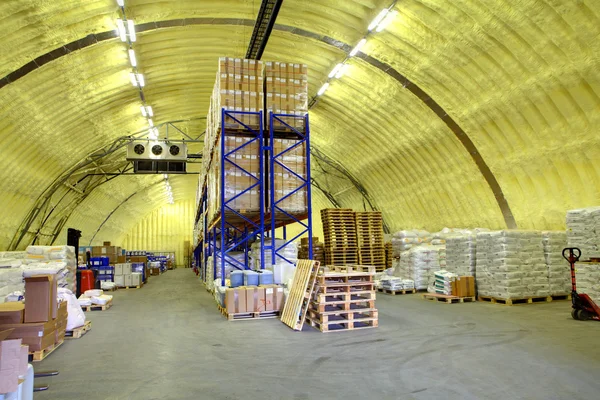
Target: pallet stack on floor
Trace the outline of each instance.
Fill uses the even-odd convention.
[[[386,242],[385,245],[386,265],[386,269],[393,268],[393,247],[391,242]]]
[[[324,333],[329,332],[373,328],[378,326],[378,312],[375,306],[375,285],[374,281],[375,267],[366,266],[347,265],[328,268],[321,268],[316,278],[316,282],[306,318],[307,323]]]
[[[356,225],[354,211],[350,209],[324,209],[320,211],[323,226],[324,238],[325,263],[328,265],[335,265],[358,264],[358,251]]]
[[[384,244],[383,221],[381,212],[355,212],[355,219],[358,249],[359,264],[375,266],[377,271],[380,272],[386,268],[386,254]]]

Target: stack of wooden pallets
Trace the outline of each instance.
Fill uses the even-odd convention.
[[[378,326],[378,312],[375,306],[375,293],[374,280],[375,268],[370,266],[347,265],[349,266],[334,266],[330,268],[321,268],[316,278],[316,282],[305,320],[311,325],[322,332],[329,332],[373,328]]]
[[[358,248],[359,264],[366,265],[371,265],[377,267],[378,272],[383,271],[386,267],[386,253],[384,245],[383,222],[381,212],[355,212],[355,219]]]
[[[337,265],[358,264],[357,242],[355,218],[353,210],[349,209],[324,209],[320,211],[323,226],[324,238],[325,263],[328,265]]]
[[[393,250],[392,243],[390,242],[386,242],[385,245],[386,265],[386,269],[392,268],[393,266]]]

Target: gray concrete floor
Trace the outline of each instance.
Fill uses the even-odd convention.
[[[180,269],[155,277],[143,289],[115,292],[114,305],[109,311],[87,313],[94,326],[82,339],[68,341],[44,361],[33,366],[38,370],[59,369],[60,376],[36,380],[51,384],[50,390],[36,395],[36,399],[279,399],[590,399],[600,399],[600,322],[576,322],[570,318],[568,301],[510,307],[480,303],[448,305],[424,301],[417,295],[394,296],[378,295],[379,329],[323,334],[307,326],[302,333],[294,332],[277,320],[227,322],[218,312],[213,299],[189,269]]]

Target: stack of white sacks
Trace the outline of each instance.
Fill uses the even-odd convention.
[[[600,263],[577,263],[576,274],[577,292],[581,294],[586,294],[598,305],[600,305]]]
[[[475,276],[476,254],[476,232],[468,230],[463,230],[458,232],[454,232],[446,236],[446,270],[454,273],[459,276]]]
[[[529,297],[549,296],[548,274],[543,253],[542,237],[540,231],[521,231],[517,230],[509,231],[502,231],[481,232],[477,234],[476,279],[479,295],[507,299],[515,299]]]
[[[563,249],[567,247],[567,234],[563,231],[542,231],[544,255],[548,273],[549,289],[550,295],[563,295],[571,292],[571,285],[570,264],[563,258],[562,253]]]
[[[105,305],[111,301],[113,297],[112,295],[105,295],[101,289],[94,289],[85,291],[79,298],[78,302],[80,306]]]
[[[457,279],[457,275],[453,273],[446,270],[440,270],[434,272],[434,280],[433,284],[428,287],[428,292],[433,293],[448,295],[452,295],[452,282]]]
[[[76,291],[76,279],[77,261],[75,255],[75,249],[71,246],[28,246],[26,250],[24,269],[24,277],[39,275],[50,274],[55,275],[58,282],[58,287],[67,288],[73,292]]]
[[[212,290],[221,285],[221,258],[218,253],[216,256],[216,276],[214,273],[214,256],[209,256],[207,260],[206,277],[206,282],[208,290]],[[232,264],[225,262],[225,278],[229,279],[231,272],[237,268],[232,265],[233,264],[240,268],[245,265],[245,256],[243,252],[231,252],[226,255],[229,256],[225,259],[230,259]]]
[[[567,237],[568,247],[576,247],[580,249],[582,253],[581,260],[587,260],[591,258],[600,257],[600,207],[585,208],[567,211],[566,219],[567,231]]]
[[[393,257],[401,257],[401,253],[409,250],[412,248],[428,242],[430,241],[430,233],[426,231],[422,230],[403,230],[393,234],[392,241]]]
[[[434,271],[440,270],[440,261],[439,254],[442,246],[426,245],[420,245],[402,253],[400,260],[394,275],[413,280],[415,288],[418,290],[427,289],[429,285],[433,283],[434,279]]]

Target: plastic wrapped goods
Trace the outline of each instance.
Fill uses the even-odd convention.
[[[540,231],[503,230],[477,233],[476,278],[479,295],[508,299],[549,296],[548,274],[543,252],[542,235]]]
[[[281,239],[275,239],[275,247],[278,249],[283,246],[285,246],[277,253],[294,264],[297,263],[298,257],[298,248],[296,242],[291,242],[286,245],[284,245],[286,241]],[[251,256],[251,269],[261,269],[261,261],[260,242],[258,241],[252,244],[250,258]],[[293,265],[288,262],[279,256],[275,256],[275,260],[272,260],[272,252],[266,249],[264,253],[265,260],[264,267],[267,268],[273,265]],[[271,246],[271,239],[265,239],[265,246]]]
[[[422,245],[401,253],[400,260],[394,273],[394,275],[407,279],[413,280],[416,289],[420,290],[425,289],[434,281],[433,272],[440,269],[440,263],[439,252],[444,246]]]
[[[567,211],[566,217],[567,237],[568,247],[576,247],[580,249],[582,253],[581,260],[587,260],[591,258],[600,257],[600,207],[585,208]]]
[[[547,268],[549,285],[549,289],[550,295],[563,295],[571,292],[571,283],[570,266],[568,262],[563,258],[562,253],[563,249],[567,247],[567,234],[563,231],[542,231],[543,240],[544,256]]]
[[[600,305],[600,263],[580,262],[576,264],[576,280],[578,293],[582,294],[586,294],[598,305]]]
[[[453,273],[446,270],[440,270],[434,272],[434,283],[428,287],[428,292],[433,293],[448,295],[452,295],[452,282],[457,279],[457,275]]]
[[[59,287],[63,287],[76,292],[76,279],[77,261],[75,257],[75,249],[71,246],[27,246],[24,262],[28,264],[28,269],[37,269],[42,274],[56,274]],[[50,272],[56,269],[55,273]],[[44,268],[48,271],[43,272]]]
[[[6,300],[7,297],[13,293],[18,292],[24,293],[23,267],[19,265],[16,267],[0,268],[0,299],[5,299],[7,302],[12,300]]]
[[[70,290],[63,288],[58,288],[58,298],[62,300],[67,302],[67,311],[68,313],[66,330],[71,331],[74,329],[84,325],[86,318],[84,313],[78,300],[74,294]]]
[[[422,230],[404,230],[394,233],[391,242],[392,242],[393,256],[396,257],[400,257],[402,252],[407,251],[414,247],[430,242],[430,233],[426,231]]]

